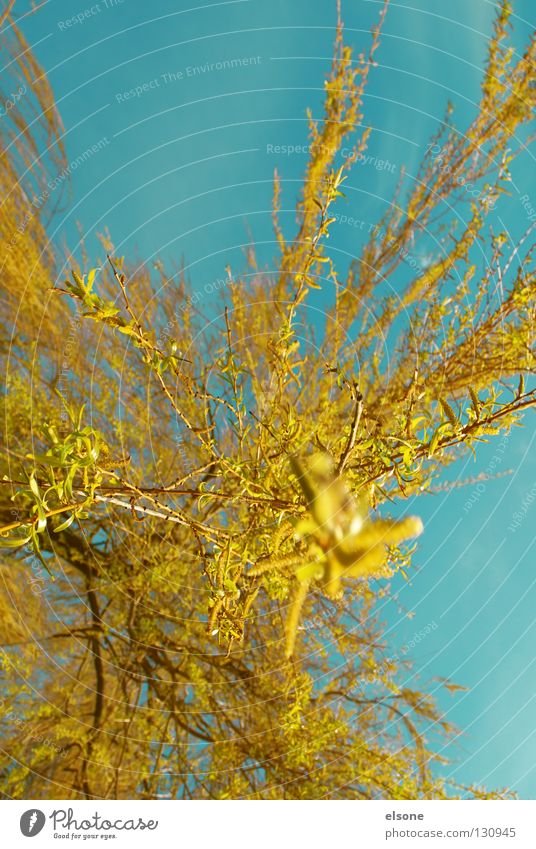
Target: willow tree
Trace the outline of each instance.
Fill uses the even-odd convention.
[[[408,574],[421,521],[405,514],[404,501],[438,482],[450,462],[516,424],[536,397],[524,388],[523,374],[534,372],[535,267],[528,234],[514,247],[489,216],[508,183],[513,140],[531,118],[536,96],[533,80],[534,40],[517,59],[509,44],[510,6],[504,2],[498,10],[478,107],[472,123],[460,132],[448,110],[405,197],[401,188],[349,269],[340,270],[328,248],[347,174],[368,143],[369,130],[363,129],[363,95],[377,52],[382,17],[366,53],[354,59],[339,20],[322,121],[309,120],[310,155],[297,208],[297,233],[290,239],[278,222],[280,183],[275,177],[273,222],[279,252],[275,269],[229,270],[215,297],[205,298],[183,274],[131,264],[103,238],[102,254],[57,283],[38,208],[15,240],[2,277],[2,353],[5,363],[2,517],[2,792],[7,796],[53,798],[442,798],[460,793],[486,795],[476,788],[460,789],[442,778],[440,746],[451,729],[426,691],[407,686],[408,662],[387,642],[376,609],[397,570]],[[2,159],[4,238],[25,214],[18,159],[7,144]],[[426,269],[411,261],[421,244],[436,246]],[[342,145],[354,152],[340,164]]]

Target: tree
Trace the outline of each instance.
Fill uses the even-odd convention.
[[[531,81],[536,40],[517,61],[509,45],[509,3],[498,9],[477,115],[463,133],[454,128],[450,106],[405,200],[400,189],[358,258],[341,274],[327,245],[346,174],[366,148],[369,131],[362,128],[362,98],[378,47],[384,8],[367,54],[354,59],[339,21],[322,122],[309,121],[310,156],[297,209],[297,233],[289,240],[278,223],[280,185],[275,174],[274,226],[280,253],[277,276],[257,270],[247,285],[228,268],[216,315],[182,273],[130,265],[103,236],[103,257],[56,284],[53,255],[47,244],[40,206],[29,211],[16,154],[8,146],[2,156],[3,236],[18,231],[4,263],[1,347],[6,376],[0,542],[5,554],[2,565],[3,794],[19,798],[443,798],[455,794],[492,795],[476,788],[456,788],[442,780],[436,742],[452,731],[427,693],[401,684],[408,663],[387,645],[374,607],[390,590],[389,578],[398,570],[409,571],[419,519],[390,517],[390,504],[427,490],[456,457],[516,424],[536,399],[521,375],[534,373],[535,286],[529,232],[513,250],[502,231],[486,235],[490,212],[508,187],[511,139],[532,117],[536,93]],[[416,244],[435,245],[433,259],[425,269],[413,261]],[[340,150],[350,137],[354,153],[340,164]],[[481,274],[475,256],[485,243],[487,261]]]

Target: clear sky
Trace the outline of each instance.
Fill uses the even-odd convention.
[[[185,262],[196,290],[224,275],[225,265],[243,269],[245,247],[253,240],[260,263],[271,269],[276,253],[270,219],[273,171],[277,167],[283,182],[283,221],[287,234],[292,233],[294,203],[306,162],[305,153],[288,148],[307,144],[306,107],[319,117],[324,78],[330,65],[335,19],[335,0],[238,0],[209,4],[187,0],[98,0],[50,0],[22,26],[51,80],[64,123],[71,191],[55,190],[60,207],[49,228],[52,240],[79,255],[79,224],[90,253],[101,256],[95,235],[108,229],[119,253],[151,263],[157,256]],[[396,581],[396,596],[383,609],[394,653],[404,647],[424,678],[443,676],[469,688],[466,692],[436,692],[443,709],[466,732],[444,751],[453,761],[445,770],[461,782],[514,788],[524,799],[536,797],[536,587],[534,531],[536,520],[536,465],[534,461],[534,412],[525,419],[525,428],[482,448],[476,465],[471,459],[449,470],[450,480],[512,469],[510,476],[419,498],[413,509],[426,521],[410,582]],[[392,3],[365,102],[365,122],[373,128],[366,160],[354,167],[339,213],[355,220],[339,224],[331,237],[340,270],[358,253],[369,228],[383,213],[404,165],[411,180],[427,142],[450,100],[456,105],[455,122],[462,131],[474,113],[495,5],[487,0],[412,0]],[[521,199],[526,194],[536,209],[536,182],[533,152],[524,151],[513,169],[512,194],[498,206],[495,227],[507,227],[514,239],[527,227],[527,212]],[[359,51],[369,43],[368,32],[380,9],[378,0],[342,0],[347,39]],[[515,43],[519,50],[535,24],[536,9],[530,0],[515,0]]]

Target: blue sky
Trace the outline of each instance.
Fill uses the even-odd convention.
[[[330,63],[335,21],[335,2],[241,0],[211,4],[166,0],[151,2],[49,0],[23,27],[50,79],[63,117],[68,161],[73,162],[93,145],[98,149],[71,171],[70,191],[55,190],[63,205],[49,227],[52,239],[79,255],[79,222],[89,251],[101,256],[96,235],[107,227],[118,252],[150,262],[158,256],[185,262],[196,289],[223,275],[226,264],[242,270],[245,246],[253,239],[260,263],[272,268],[275,251],[270,217],[273,172],[276,165],[283,181],[283,223],[287,233],[292,233],[294,203],[306,162],[305,154],[287,150],[307,143],[306,106],[319,116],[324,78]],[[536,471],[533,459],[535,418],[533,413],[500,450],[500,439],[481,450],[476,464],[470,459],[448,471],[450,479],[513,469],[510,476],[418,499],[413,509],[426,521],[410,583],[397,582],[395,597],[384,605],[393,652],[405,645],[422,677],[444,676],[470,688],[454,695],[437,691],[442,708],[466,732],[444,751],[453,761],[445,772],[460,782],[512,787],[524,798],[536,798],[536,704],[534,526],[536,519]],[[356,165],[347,184],[348,199],[336,211],[366,224],[340,224],[331,239],[342,266],[358,253],[368,228],[383,214],[403,166],[411,176],[449,99],[455,104],[455,123],[462,130],[474,114],[495,6],[485,0],[463,1],[411,0],[392,4],[365,101],[366,121],[373,129],[367,155],[390,164],[380,169],[370,162]],[[505,198],[497,212],[514,239],[528,224],[520,196],[528,194],[536,208],[536,183],[532,152],[525,151],[514,166],[511,198]],[[381,7],[376,0],[342,2],[347,38],[359,51],[369,43],[368,32]],[[529,0],[516,1],[515,44],[520,50],[534,23]]]

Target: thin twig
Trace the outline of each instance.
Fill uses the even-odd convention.
[[[355,406],[353,419],[349,436],[344,450],[340,458],[337,469],[337,474],[340,475],[344,469],[344,468],[355,445],[358,430],[363,410],[363,402],[362,395],[358,392],[357,392],[354,385],[355,399]]]

